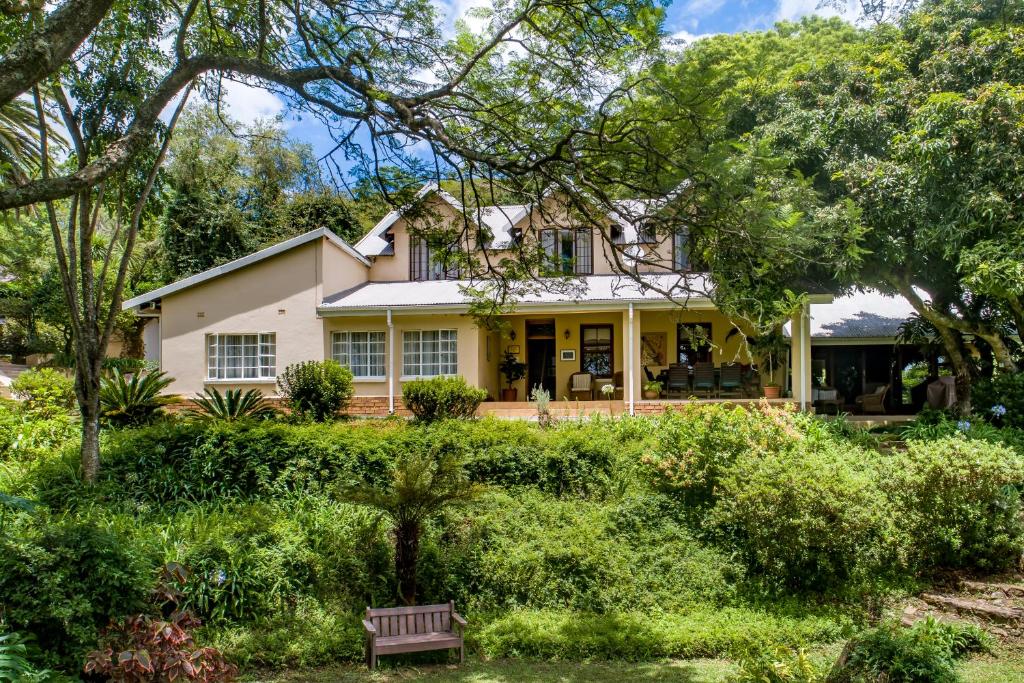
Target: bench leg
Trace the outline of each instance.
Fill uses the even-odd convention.
[[[459,647],[460,653],[460,664],[464,663],[464,643],[460,645],[460,649]]]

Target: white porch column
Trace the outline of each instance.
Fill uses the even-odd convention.
[[[790,356],[793,399],[797,401],[801,410],[807,410],[811,405],[811,368],[810,327],[811,317],[809,304],[805,304],[791,320],[791,352]]]
[[[635,395],[635,352],[634,307],[631,302],[628,307],[628,361],[627,382],[629,413],[632,417],[635,413],[634,405]]]
[[[388,360],[387,374],[388,378],[388,408],[389,414],[394,414],[395,410],[394,399],[394,351],[395,347],[394,334],[394,328],[392,314],[390,307],[387,311]]]

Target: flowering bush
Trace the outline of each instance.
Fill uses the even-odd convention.
[[[972,390],[972,399],[975,412],[984,416],[999,426],[1024,428],[1024,372],[1011,374],[1003,373],[985,381],[976,382]]]

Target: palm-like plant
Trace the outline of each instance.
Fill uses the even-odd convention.
[[[424,521],[448,506],[470,500],[481,492],[481,487],[470,481],[459,456],[447,449],[435,454],[410,443],[411,448],[402,452],[395,463],[389,480],[380,485],[365,483],[343,489],[341,496],[345,500],[375,508],[391,519],[394,525],[395,543],[395,567],[401,599],[407,604],[414,604],[417,587],[417,570],[419,542]]]
[[[39,122],[33,103],[24,99],[16,99],[0,107],[0,183],[7,183],[19,185],[27,181],[39,166]],[[68,144],[48,116],[46,122],[51,151],[62,151]]]
[[[106,424],[119,427],[144,425],[162,413],[165,406],[179,402],[179,398],[175,396],[161,395],[161,391],[174,381],[163,372],[147,373],[134,373],[130,377],[115,368],[108,377],[101,380],[100,397],[101,417]]]
[[[251,389],[243,393],[241,389],[228,390],[223,396],[217,389],[207,387],[202,395],[196,396],[193,400],[195,407],[188,410],[189,414],[195,417],[225,421],[234,421],[250,418],[258,419],[271,417],[277,413],[276,409],[266,400],[258,389]]]

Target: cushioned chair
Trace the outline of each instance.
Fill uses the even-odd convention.
[[[875,391],[871,393],[860,395],[855,398],[855,405],[863,414],[883,414],[886,412],[885,403],[885,399],[890,386],[888,383],[877,387]]]
[[[664,390],[667,397],[675,394],[681,397],[689,392],[689,371],[685,366],[677,365],[673,365],[668,370],[667,381]]]
[[[586,372],[578,372],[572,374],[570,380],[570,398],[576,400],[582,396],[587,400],[593,400],[593,375]]]
[[[741,397],[744,395],[742,368],[739,363],[730,363],[721,365],[719,391],[719,395],[729,395]]]
[[[624,381],[624,371],[616,371],[613,376],[613,380],[615,388],[614,397],[617,400],[624,400],[624,395],[625,384]]]
[[[694,393],[703,391],[709,399],[716,391],[714,368],[713,363],[707,362],[699,362],[694,364],[694,380],[693,387]]]

